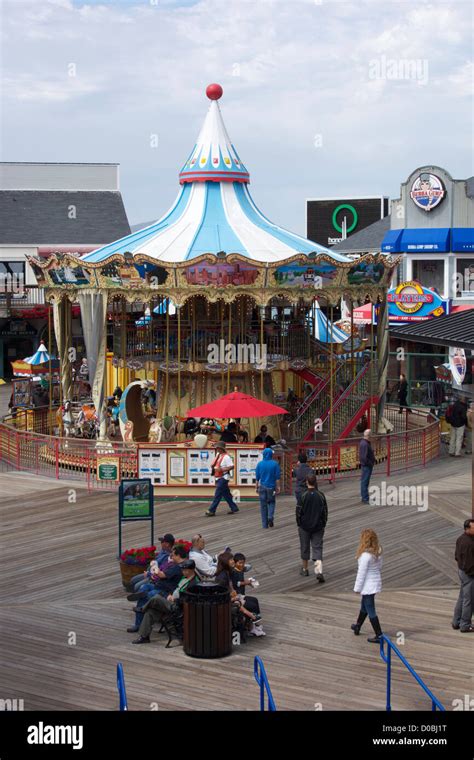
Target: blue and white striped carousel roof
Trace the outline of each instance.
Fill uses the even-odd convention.
[[[237,253],[259,262],[274,262],[287,259],[299,253],[324,253],[337,262],[349,262],[348,258],[294,233],[288,231],[271,222],[260,212],[250,195],[248,188],[249,176],[228,136],[217,101],[222,94],[220,85],[210,85],[206,92],[212,102],[197,141],[179,176],[182,187],[175,202],[169,211],[155,223],[83,256],[83,261],[100,262],[114,254],[144,254],[163,262],[183,262],[207,253]]]

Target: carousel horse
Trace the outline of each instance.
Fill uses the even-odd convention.
[[[172,442],[176,440],[177,428],[177,423],[176,418],[166,414],[161,423],[162,427],[162,442]]]
[[[149,442],[156,443],[161,442],[162,438],[163,430],[161,421],[157,419],[154,419],[150,426],[149,433]]]
[[[131,441],[147,442],[149,439],[150,421],[144,412],[142,402],[142,392],[153,385],[150,381],[144,380],[133,382],[126,387],[120,399],[120,403],[118,416],[123,440],[128,440],[125,435],[132,436]],[[127,424],[132,423],[131,429]]]

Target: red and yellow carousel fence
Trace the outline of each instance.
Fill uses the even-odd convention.
[[[19,412],[0,423],[0,464],[3,469],[29,472],[37,475],[68,481],[81,481],[88,489],[116,490],[117,482],[98,479],[98,467],[102,458],[112,458],[117,462],[120,478],[137,477],[138,471],[137,448],[121,442],[108,441],[102,444],[95,440],[48,436],[44,433],[28,429],[26,414]],[[384,417],[394,424],[394,432],[388,435],[375,435],[371,438],[376,458],[375,474],[384,474],[388,476],[396,472],[426,465],[440,455],[440,421],[418,409],[398,415],[398,408],[385,407]],[[360,436],[329,442],[307,441],[299,444],[297,448],[306,452],[310,463],[314,466],[320,479],[332,482],[348,477],[356,477],[361,473],[358,454]],[[295,451],[276,453],[282,472],[282,493],[292,493],[292,471],[296,461]],[[45,428],[42,421],[40,427]]]
[[[372,435],[371,440],[376,460],[374,474],[389,475],[416,467],[423,467],[440,455],[441,440],[439,420],[423,411],[413,410],[409,413],[405,411],[400,416],[397,408],[386,407],[384,417],[394,424],[394,432],[384,435]],[[298,444],[298,451],[305,451],[309,462],[317,472],[320,479],[334,482],[343,478],[360,476],[359,448],[360,436],[329,442],[306,441]]]
[[[137,477],[137,451],[135,447],[127,445],[122,442],[108,442],[101,447],[96,440],[83,440],[74,438],[56,437],[24,429],[23,424],[24,420],[15,416],[0,423],[0,461],[3,468],[33,473],[37,475],[63,480],[80,481],[90,489],[116,490],[117,482],[98,479],[98,467],[102,457],[112,457],[117,461],[120,478]]]

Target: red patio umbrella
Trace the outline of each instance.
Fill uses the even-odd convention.
[[[287,410],[283,408],[255,398],[250,395],[238,392],[233,392],[224,396],[217,400],[192,409],[187,412],[187,417],[212,418],[251,418],[264,417],[273,415],[286,414]]]

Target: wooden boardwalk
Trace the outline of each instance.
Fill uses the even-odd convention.
[[[76,486],[16,473],[0,473],[0,550],[1,562],[0,585],[0,699],[24,698],[25,709],[117,709],[115,665],[123,662],[130,709],[189,710],[258,709],[258,694],[252,671],[254,654],[262,656],[279,710],[384,709],[385,669],[376,646],[366,643],[369,628],[358,638],[349,631],[358,609],[358,598],[352,591],[356,567],[354,556],[361,528],[375,527],[385,548],[384,589],[376,604],[384,629],[394,640],[403,634],[405,642],[400,648],[448,710],[454,701],[474,692],[471,662],[473,638],[451,630],[451,614],[458,590],[453,551],[464,519],[471,514],[471,460],[466,459],[442,459],[427,469],[391,477],[388,484],[429,486],[429,510],[420,513],[415,506],[373,507],[359,504],[357,478],[323,487],[329,503],[329,521],[326,534],[324,570],[328,581],[324,585],[300,576],[293,498],[279,499],[275,529],[262,531],[256,505],[243,505],[239,516],[228,516],[223,506],[215,519],[203,518],[203,503],[161,503],[156,506],[156,536],[169,531],[185,539],[200,531],[206,537],[211,554],[227,545],[247,555],[261,584],[259,594],[267,636],[234,648],[233,655],[217,662],[187,658],[181,648],[165,649],[163,636],[154,635],[151,645],[135,647],[125,630],[133,617],[121,585],[117,559],[117,502],[115,494],[99,493],[91,495]],[[394,662],[393,709],[429,709],[429,702],[399,662]],[[149,543],[145,523],[125,527],[124,542],[129,546]],[[71,488],[76,488],[76,501],[70,504]]]

